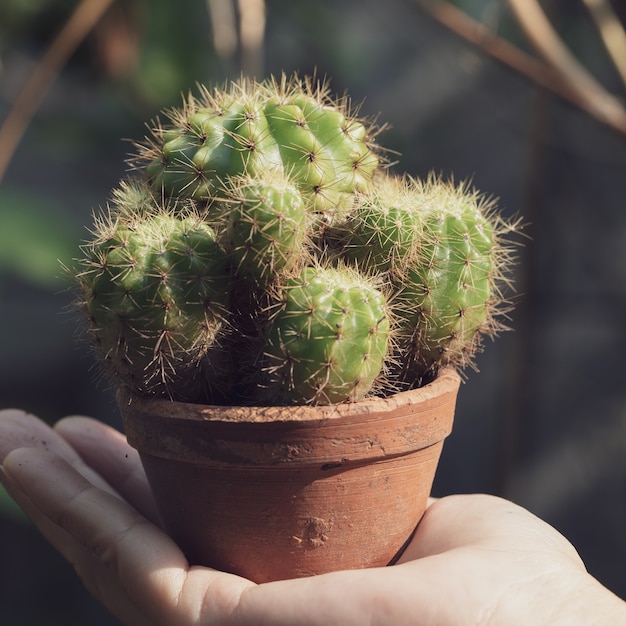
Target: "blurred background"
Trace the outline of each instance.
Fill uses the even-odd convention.
[[[96,208],[105,204],[111,189],[125,173],[130,140],[144,137],[145,123],[201,82],[219,84],[242,73],[258,77],[295,70],[332,78],[331,87],[339,96],[347,90],[362,113],[390,126],[378,141],[399,156],[393,170],[423,177],[433,170],[456,180],[471,179],[478,189],[497,198],[503,214],[520,217],[528,224],[515,279],[518,295],[509,331],[487,346],[460,391],[455,430],[445,445],[434,493],[485,492],[507,496],[550,522],[576,545],[593,576],[626,599],[626,221],[626,115],[620,105],[626,90],[619,52],[623,51],[626,4],[604,0],[553,0],[540,3],[562,43],[579,61],[572,66],[546,34],[536,48],[526,32],[542,34],[532,0],[524,4],[531,14],[519,14],[520,0],[459,0],[455,2],[408,0],[139,0],[1,0],[0,17],[0,407],[19,406],[52,422],[67,414],[89,414],[120,427],[112,390],[100,382],[71,310],[72,291],[61,267],[75,256]],[[85,592],[69,565],[60,560],[0,490],[0,623],[7,626],[49,623],[108,625],[118,623]]]

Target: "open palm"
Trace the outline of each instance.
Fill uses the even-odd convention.
[[[588,575],[574,548],[555,530],[525,510],[505,500],[485,495],[451,496],[432,502],[399,563],[391,567],[348,571],[258,585],[240,577],[203,567],[190,567],[180,549],[160,528],[158,516],[137,454],[120,433],[101,423],[85,417],[64,418],[52,429],[33,416],[14,410],[0,412],[0,458],[3,466],[2,483],[55,548],[72,564],[92,594],[128,626],[289,625],[461,625],[626,624],[626,605]]]

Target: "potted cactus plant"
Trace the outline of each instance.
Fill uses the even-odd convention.
[[[148,137],[137,145],[130,174],[113,193],[110,205],[96,215],[93,231],[74,270],[87,323],[98,358],[115,382],[129,442],[138,448],[166,528],[192,561],[236,572],[259,582],[344,568],[389,564],[410,537],[424,511],[444,438],[450,433],[461,369],[470,363],[483,338],[498,330],[511,254],[504,237],[516,228],[499,217],[491,202],[469,187],[430,176],[425,181],[389,173],[374,125],[357,117],[346,98],[332,99],[327,84],[294,76],[260,82],[243,80],[190,97],[153,124]]]

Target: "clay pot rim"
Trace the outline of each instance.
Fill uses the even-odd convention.
[[[388,397],[372,397],[357,401],[330,405],[278,406],[239,406],[200,404],[174,401],[162,398],[146,398],[132,392],[123,386],[118,390],[117,399],[120,407],[128,406],[137,411],[157,417],[167,419],[193,420],[199,422],[242,423],[303,423],[331,421],[353,416],[384,414],[400,406],[408,406],[444,396],[446,391],[458,389],[460,382],[460,376],[454,368],[444,368],[438,374],[436,378],[425,386],[407,391],[399,392]]]

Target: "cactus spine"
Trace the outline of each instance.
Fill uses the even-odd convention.
[[[181,109],[170,109],[166,126],[157,122],[136,153],[134,176],[114,191],[112,205],[96,219],[94,233],[75,272],[98,355],[121,382],[139,393],[210,403],[293,404],[351,402],[372,393],[387,393],[420,385],[444,365],[467,366],[484,337],[498,330],[511,258],[505,238],[517,228],[498,217],[492,203],[465,184],[457,185],[432,176],[424,181],[388,174],[382,167],[373,127],[352,116],[347,99],[332,101],[326,85],[285,77],[260,83],[243,80],[187,99]]]

